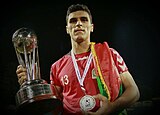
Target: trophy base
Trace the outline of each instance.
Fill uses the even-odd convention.
[[[44,80],[34,80],[30,81],[27,81],[23,84],[22,85],[19,91],[17,92],[16,97],[16,101],[17,105],[16,114],[19,115],[43,115],[50,112],[54,114],[54,115],[58,115],[59,113],[59,112],[63,111],[63,105],[61,101],[57,98],[56,94],[50,84],[44,83]]]

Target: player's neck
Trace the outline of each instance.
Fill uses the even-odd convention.
[[[72,44],[72,49],[74,54],[79,54],[84,53],[89,51],[90,47],[90,42],[84,42],[80,43],[76,43]]]

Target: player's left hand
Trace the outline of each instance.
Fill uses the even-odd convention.
[[[96,94],[98,95],[93,96],[94,98],[99,100],[100,102],[100,108],[95,112],[90,112],[90,111],[85,113],[85,115],[108,115],[110,110],[112,107],[112,103],[109,101],[108,100],[106,97],[100,94]]]

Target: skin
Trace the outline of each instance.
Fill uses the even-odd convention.
[[[88,51],[90,46],[90,36],[91,32],[93,32],[94,27],[91,21],[87,12],[83,11],[75,11],[77,12],[73,12],[69,15],[66,27],[66,31],[68,35],[69,33],[71,40],[72,49],[74,53],[74,54],[78,54],[83,53]],[[94,96],[93,97],[100,100],[101,102],[101,107],[95,112],[83,112],[84,114],[93,115],[107,115],[117,110],[127,107],[135,102],[139,99],[140,95],[138,88],[132,76],[129,72],[130,71],[127,71],[120,74],[120,77],[124,86],[125,90],[123,94],[113,102],[108,101],[107,98],[100,94],[98,94]],[[22,66],[18,66],[16,73],[17,73],[19,83],[21,84],[24,82],[26,74],[26,70]],[[61,94],[62,90],[60,87],[56,86],[55,86],[57,90],[61,97],[62,96]]]
[[[77,11],[75,12],[74,12],[69,15],[67,24],[66,29],[67,32],[70,36],[71,37],[72,49],[75,54],[83,53],[88,51],[90,44],[90,35],[92,31],[93,33],[93,24],[91,24],[91,21],[87,12],[81,11]]]
[[[102,102],[102,105],[100,109],[95,112],[88,112],[84,114],[91,115],[108,115],[113,112],[117,111],[117,110],[125,108],[129,106],[135,102],[139,99],[140,95],[138,88],[134,80],[133,79],[132,75],[128,72],[130,71],[128,71],[121,73],[120,76],[121,79],[125,89],[124,93],[118,98],[113,102],[109,102],[106,97],[105,97],[100,94],[93,96],[98,99]]]

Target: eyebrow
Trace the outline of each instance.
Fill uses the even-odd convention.
[[[69,21],[69,23],[75,22],[77,19],[78,18],[71,18]]]
[[[88,17],[83,16],[79,18],[81,19],[79,20],[85,21],[83,20],[88,21]],[[72,18],[68,21],[71,23],[77,21],[77,18]]]

